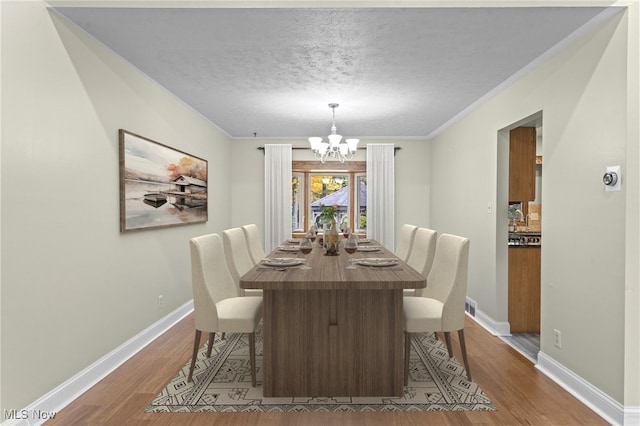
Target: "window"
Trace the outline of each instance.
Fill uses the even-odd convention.
[[[304,222],[304,174],[293,172],[292,177],[292,228],[293,232],[302,232],[304,228],[303,220]]]
[[[310,173],[309,177],[310,181],[310,212],[311,224],[320,225],[319,221],[323,206],[337,206],[337,214],[336,220],[341,229],[346,226],[350,226],[349,223],[350,198],[349,177],[348,175]]]
[[[357,190],[355,201],[356,222],[356,226],[354,229],[357,231],[366,232],[367,220],[367,181],[366,174],[356,174],[356,179],[355,179]]]
[[[356,232],[366,232],[366,162],[323,163],[312,161],[294,161],[292,167],[293,171],[292,186],[292,233],[306,233],[311,225],[317,224],[323,206],[335,205],[338,207],[337,222],[342,227],[348,226]]]

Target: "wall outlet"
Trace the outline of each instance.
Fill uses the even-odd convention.
[[[159,310],[163,309],[164,305],[163,295],[159,295],[158,298],[158,308]]]
[[[553,342],[555,347],[561,348],[561,333],[559,330],[555,329],[553,331]]]
[[[534,213],[530,213],[530,219],[533,220],[539,220],[538,213],[532,212]]]

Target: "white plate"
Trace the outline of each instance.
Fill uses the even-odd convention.
[[[297,252],[299,251],[299,247],[297,246],[279,246],[278,249],[279,251],[290,252]]]
[[[381,267],[397,265],[399,260],[391,258],[363,258],[361,259],[355,259],[354,262],[361,265],[368,266]]]
[[[358,251],[365,252],[371,252],[378,251],[382,248],[379,246],[365,246],[361,247],[358,247]]]
[[[304,263],[304,259],[290,258],[267,258],[269,259],[264,259],[260,262],[262,265],[278,267],[283,267],[294,266],[299,265]]]
[[[286,242],[289,244],[301,244],[299,243],[303,240],[299,239],[288,239]]]
[[[360,244],[369,244],[371,242],[370,239],[359,239],[358,242]]]

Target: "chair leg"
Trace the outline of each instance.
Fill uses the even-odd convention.
[[[452,349],[451,342],[450,332],[444,331],[445,340],[448,352],[450,358],[454,358]]]
[[[195,334],[194,344],[192,357],[188,378],[188,382],[191,382],[196,360],[201,336],[201,331],[196,329]]]
[[[472,381],[469,364],[466,350],[466,346],[464,336],[464,329],[459,329],[458,332],[460,345],[463,357],[463,360],[467,374],[468,380]]]
[[[435,341],[436,340],[438,340],[438,336],[437,332],[434,331],[433,333]]]
[[[215,332],[210,332],[209,334],[208,347],[206,356],[207,356],[208,359],[211,355],[212,349],[214,342],[215,336]]]
[[[405,331],[404,334],[405,341],[404,360],[404,386],[408,386],[409,363],[410,352],[411,342],[411,333]]]
[[[224,340],[225,338],[225,332],[222,332],[221,336],[221,340]]]
[[[252,386],[256,388],[256,365],[255,342],[255,332],[249,334],[249,341],[250,359]]]

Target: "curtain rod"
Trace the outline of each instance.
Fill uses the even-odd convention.
[[[308,147],[292,147],[292,150],[309,150],[312,148]],[[403,149],[400,147],[394,147],[394,156],[399,150]],[[257,147],[257,149],[263,151],[264,154],[265,147],[263,146],[259,146],[261,147]],[[364,147],[359,147],[356,149],[361,150],[365,150],[368,148]]]

